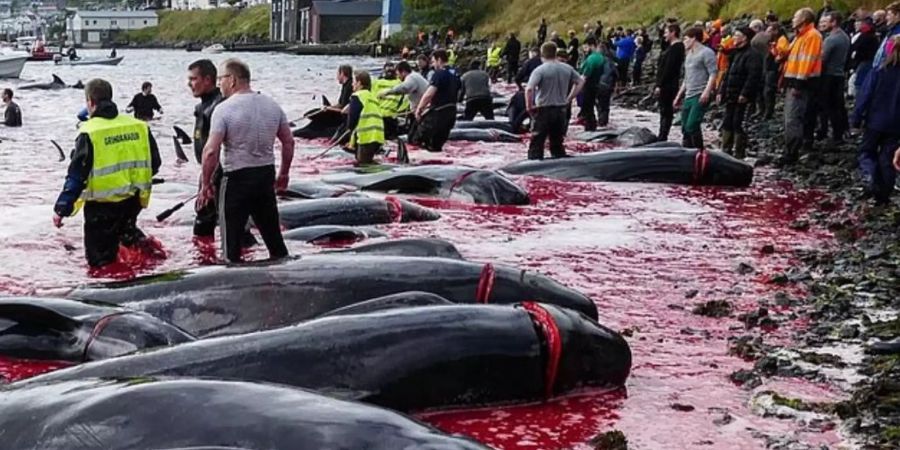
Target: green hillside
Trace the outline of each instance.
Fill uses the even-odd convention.
[[[260,5],[241,10],[229,8],[223,8],[207,10],[179,11],[159,11],[160,20],[158,27],[151,27],[127,33],[124,38],[133,42],[143,43],[160,42],[201,41],[220,42],[245,37],[249,39],[267,39],[269,34],[270,5]]]

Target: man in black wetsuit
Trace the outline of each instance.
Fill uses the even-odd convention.
[[[349,105],[351,97],[353,93],[353,70],[351,66],[347,65],[342,65],[338,67],[337,78],[338,83],[341,84],[341,92],[337,104],[325,108],[342,112]]]
[[[225,99],[217,86],[217,68],[209,59],[200,59],[189,65],[188,83],[194,97],[200,99],[200,103],[196,105],[194,110],[195,122],[193,141],[195,156],[199,164],[202,157],[202,151],[209,137],[212,114],[217,105]],[[218,209],[214,198],[202,208],[196,211],[196,216],[193,231],[195,237],[213,237],[218,221]],[[244,238],[244,246],[252,246],[256,240],[248,230]],[[215,176],[217,187],[221,180],[221,169],[220,167]]]
[[[22,127],[22,120],[21,111],[18,105],[13,100],[13,92],[10,88],[3,89],[2,100],[6,107],[4,114],[4,125],[10,127]]]

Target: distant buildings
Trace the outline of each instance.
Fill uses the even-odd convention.
[[[303,0],[272,0],[272,18],[270,28],[270,39],[274,41],[309,43],[335,43],[346,42],[369,26],[372,22],[382,16],[383,6],[382,0],[323,0],[319,1]]]
[[[84,11],[78,10],[74,15],[67,18],[67,34],[69,38],[77,46],[85,45],[90,46],[99,46],[105,43],[112,42],[120,32],[139,29],[158,25],[158,17],[156,11],[152,10],[136,11]]]
[[[383,40],[396,33],[401,31],[402,27],[401,23],[403,6],[403,0],[383,0],[382,11],[382,20],[381,39]]]

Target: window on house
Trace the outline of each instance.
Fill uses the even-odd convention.
[[[89,20],[85,20],[84,23],[85,26],[87,26],[91,23],[88,22],[90,22]]]
[[[117,20],[111,20],[111,25],[117,25]]]
[[[97,20],[93,20],[93,25],[97,25],[98,21]]]
[[[147,19],[146,21],[145,19],[143,22],[144,25],[147,25],[148,23]]]

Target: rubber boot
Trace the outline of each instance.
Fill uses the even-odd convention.
[[[669,132],[671,128],[672,124],[672,119],[662,118],[660,121],[659,132],[658,137],[659,141],[667,141],[668,139]]]
[[[731,131],[724,131],[723,129],[721,137],[721,147],[722,151],[730,155],[733,155],[733,149],[735,145],[735,134]]]
[[[703,134],[701,130],[696,132],[692,133],[692,142],[694,146],[694,148],[701,149],[705,149],[704,142]]]
[[[689,133],[683,131],[682,146],[682,147],[687,148],[695,148],[695,145],[693,143],[693,134]]]
[[[739,159],[744,159],[746,156],[746,150],[748,142],[747,135],[743,133],[737,133],[734,137],[734,156]]]

